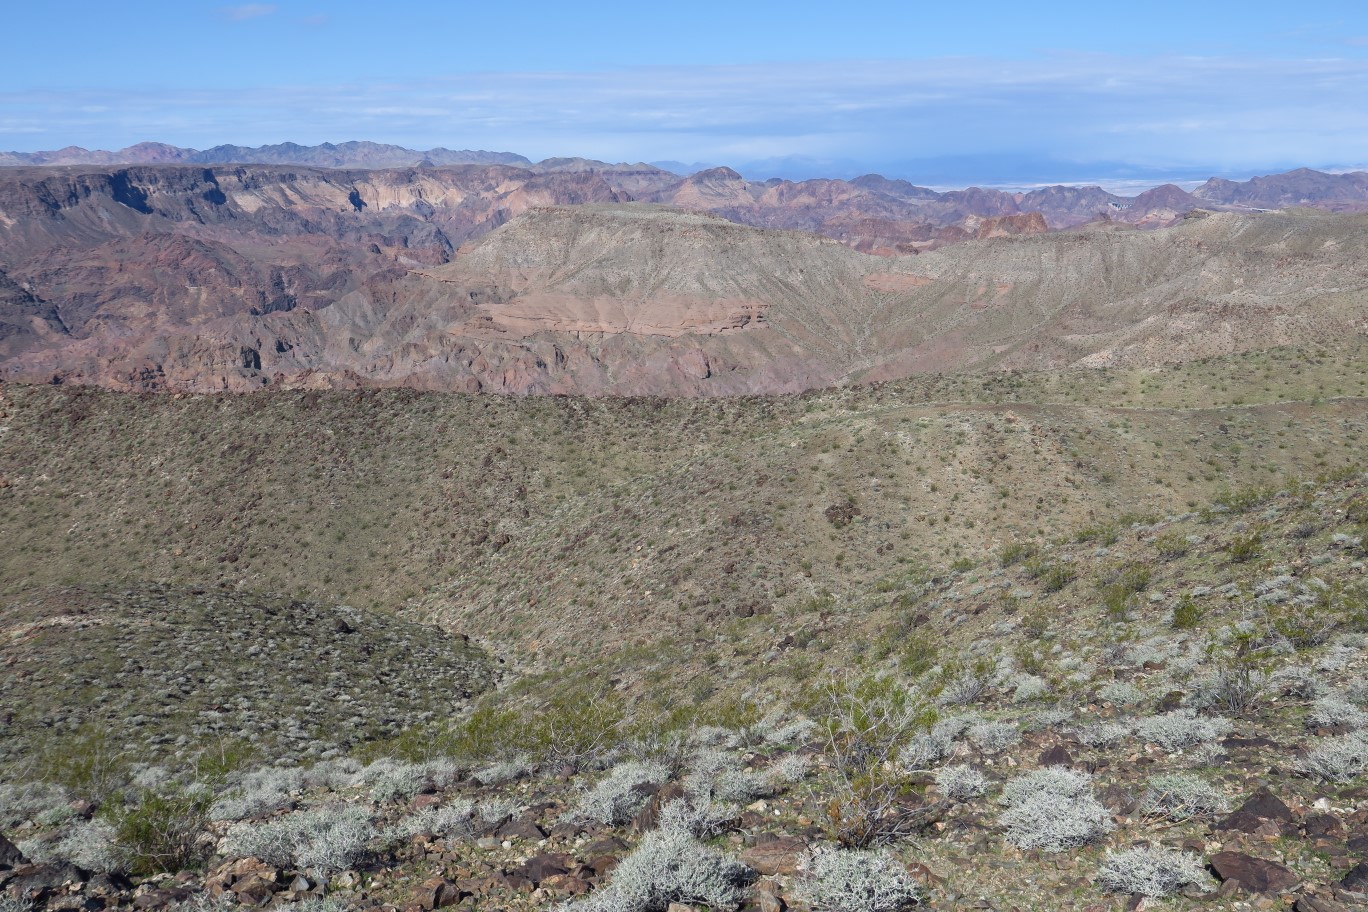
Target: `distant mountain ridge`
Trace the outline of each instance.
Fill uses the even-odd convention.
[[[0,153],[0,165],[19,166],[150,164],[291,164],[330,168],[382,168],[479,164],[532,165],[530,159],[514,153],[477,150],[452,150],[440,147],[422,151],[394,145],[362,141],[350,141],[337,144],[330,143],[308,146],[289,142],[255,147],[225,144],[202,150],[152,142],[139,143],[116,151],[90,150],[75,146],[51,151]]]

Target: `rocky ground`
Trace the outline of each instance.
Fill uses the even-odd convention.
[[[11,768],[43,769],[98,739],[106,749],[140,757],[142,762],[183,762],[212,742],[227,750],[302,762],[335,756],[365,742],[396,735],[403,729],[446,716],[493,685],[496,663],[461,637],[366,611],[214,590],[155,587],[139,589],[46,589],[0,607],[0,720],[0,762]]]
[[[554,676],[499,692],[474,716],[424,725],[349,757],[244,762],[218,769],[124,756],[128,784],[91,799],[76,782],[6,780],[2,884],[9,902],[36,901],[47,908],[202,907],[206,902],[324,904],[329,908],[612,909],[719,908],[849,910],[911,908],[1047,909],[1192,908],[1339,910],[1368,904],[1368,790],[1368,591],[1364,579],[1368,476],[1345,470],[1289,486],[1233,492],[1184,515],[1131,518],[1078,528],[1066,537],[1014,541],[992,556],[880,586],[887,608],[866,619],[870,638],[825,628],[744,661],[777,668],[796,650],[844,656],[833,682],[829,660],[802,679],[760,676],[732,701],[671,702],[667,681],[646,698],[618,679]],[[160,795],[191,822],[171,852],[167,808]],[[327,645],[344,635],[318,623]]]

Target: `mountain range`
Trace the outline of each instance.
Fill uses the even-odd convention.
[[[17,167],[0,170],[0,371],[9,379],[179,390],[381,386],[496,392],[703,396],[785,392],[948,370],[1158,363],[1330,336],[1358,325],[1347,300],[1359,293],[1368,175],[1296,171],[1241,183],[1213,179],[1190,193],[1169,184],[1126,198],[1094,188],[1055,186],[1018,194],[982,188],[942,192],[870,174],[853,180],[749,181],[726,167],[682,177],[653,167],[554,158],[530,167],[494,163],[378,169],[342,169],[280,164]],[[1264,213],[1300,207],[1342,214]],[[355,143],[345,154],[390,154]]]

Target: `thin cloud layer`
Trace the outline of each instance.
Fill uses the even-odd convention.
[[[277,12],[277,7],[269,4],[259,4],[253,3],[220,8],[220,12],[223,17],[236,22],[240,22],[271,15]]]
[[[1029,160],[1097,163],[1106,167],[1243,169],[1291,163],[1326,164],[1368,161],[1368,60],[1277,60],[1181,57],[1145,59],[1076,54],[1032,62],[961,58],[929,61],[855,61],[700,68],[656,68],[614,72],[485,74],[406,84],[160,92],[89,91],[0,94],[0,144],[22,149],[79,144],[124,145],[149,138],[202,148],[220,143],[316,142],[363,138],[425,148],[438,145],[517,151],[532,157],[577,154],[616,160],[670,159],[733,162],[801,157],[863,169],[896,170],[896,164],[959,156],[1007,155]]]

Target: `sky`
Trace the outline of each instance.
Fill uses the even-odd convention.
[[[733,165],[751,176],[847,176],[874,171],[927,183],[1039,181],[1254,174],[1298,166],[1342,168],[1368,164],[1368,4],[1363,0],[1290,3],[1155,0],[1133,4],[1085,2],[806,2],[566,3],[373,2],[302,0],[233,4],[159,0],[49,3],[9,4],[4,17],[9,40],[0,70],[0,150],[32,151],[73,145],[111,149],[150,140],[192,147],[363,139],[407,146],[513,151],[535,159],[557,156]]]

